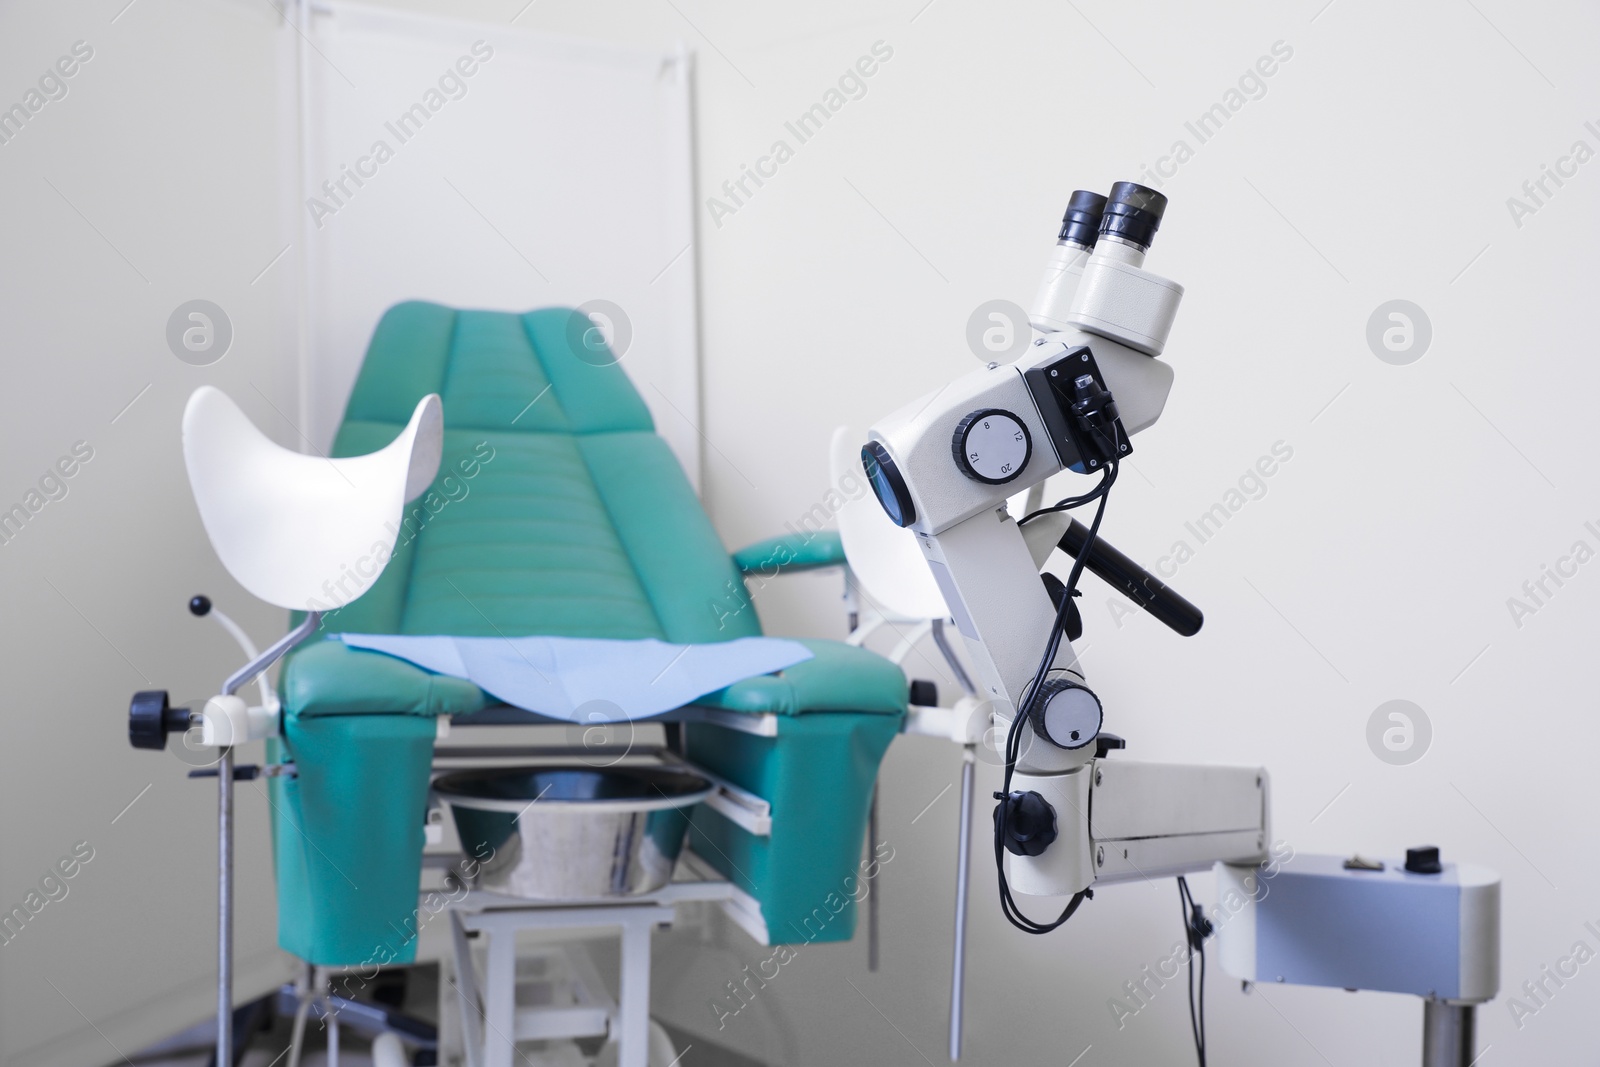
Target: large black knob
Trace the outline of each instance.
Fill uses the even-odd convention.
[[[188,709],[182,707],[174,708],[170,706],[168,691],[163,690],[137,691],[130,702],[129,717],[129,741],[134,748],[161,750],[165,749],[167,733],[186,731],[190,725]]]
[[[1000,834],[1005,848],[1013,854],[1021,856],[1039,856],[1058,837],[1055,810],[1039,793],[1032,791],[1017,791],[1000,797],[994,813],[996,832]]]

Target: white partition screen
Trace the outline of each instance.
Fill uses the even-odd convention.
[[[412,297],[462,307],[520,311],[555,305],[591,309],[694,484],[699,485],[700,454],[691,123],[692,74],[688,53],[553,37],[489,24],[451,21],[342,4],[311,6],[299,50],[303,163],[298,250],[305,267],[302,431],[311,448],[326,449],[338,425],[373,327],[387,306]]]

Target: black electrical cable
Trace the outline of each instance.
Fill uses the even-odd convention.
[[[1184,876],[1177,878],[1188,953],[1188,992],[1191,1026],[1199,1067],[1206,1067],[1207,1060],[1204,1003],[1206,963],[1204,941],[1214,931],[1211,922],[1205,918],[1204,912],[1195,902]],[[1194,961],[1197,954],[1200,960],[1198,995],[1197,999]]]
[[[1092,889],[1086,889],[1074,895],[1060,916],[1048,923],[1042,923],[1023,914],[1011,893],[1004,866],[1004,841],[1007,816],[1006,799],[1011,793],[1012,778],[1020,752],[1023,722],[1029,717],[1031,706],[1056,658],[1082,572],[1104,516],[1109,492],[1117,477],[1117,462],[1113,460],[1105,468],[1101,481],[1094,490],[1025,517],[1022,523],[1042,513],[1075,507],[1093,500],[1100,501],[1083,547],[1071,568],[1043,655],[1027,692],[1012,721],[1006,740],[1003,788],[994,798],[1000,802],[995,832],[995,853],[999,893],[1003,913],[1014,926],[1030,934],[1044,934],[1056,929],[1070,919],[1085,899],[1093,899]]]
[[[1027,514],[1017,522],[1020,527],[1041,516],[1075,508],[1104,497],[1115,480],[1116,461],[1111,461],[1104,470],[1104,476],[1094,489],[1077,497],[1063,499],[1054,504]]]

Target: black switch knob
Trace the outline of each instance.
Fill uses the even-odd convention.
[[[1442,864],[1440,860],[1440,851],[1437,846],[1426,845],[1407,849],[1404,868],[1407,872],[1422,874],[1438,874],[1442,872]]]
[[[1038,856],[1058,837],[1054,808],[1038,793],[1033,791],[1016,791],[1008,795],[996,794],[998,801],[994,815],[997,831],[1001,831],[1004,847],[1015,855]]]

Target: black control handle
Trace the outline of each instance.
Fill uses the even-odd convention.
[[[1145,611],[1182,636],[1193,636],[1201,629],[1204,619],[1202,611],[1156,577],[1098,536],[1084,566],[1132,600]],[[1088,528],[1074,519],[1058,543],[1058,548],[1077,559],[1088,539]]]
[[[187,731],[191,726],[190,712],[185,706],[171,707],[168,692],[164,690],[149,690],[136,692],[130,703],[129,716],[129,740],[132,747],[159,751],[165,748],[168,733]]]

